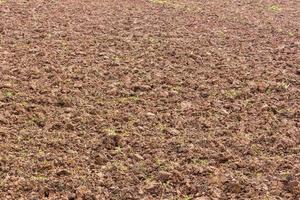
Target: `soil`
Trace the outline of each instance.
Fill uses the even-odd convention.
[[[226,0],[197,1],[193,0],[0,0],[0,199],[36,200],[43,199],[121,200],[134,199],[152,200],[157,199],[169,200],[268,199],[299,199],[300,191],[300,2],[296,0]]]

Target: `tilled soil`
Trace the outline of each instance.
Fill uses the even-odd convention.
[[[296,0],[211,0],[207,1],[189,0],[0,0],[0,199],[38,200],[43,199],[95,200],[110,199],[114,200],[141,199],[147,200],[162,199],[166,200],[255,199],[264,200],[287,199],[300,199],[300,23],[300,2]]]

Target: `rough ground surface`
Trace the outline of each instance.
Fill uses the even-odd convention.
[[[182,1],[152,0],[0,0],[0,199],[19,199],[28,200],[51,199],[82,199],[87,200],[100,199],[142,199],[146,200],[159,199],[171,200],[248,199],[272,200],[279,199],[299,199],[300,191],[300,39],[299,35],[300,21],[300,2],[296,0],[186,0]]]

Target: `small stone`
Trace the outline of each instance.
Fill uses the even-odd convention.
[[[95,157],[95,161],[94,161],[96,165],[103,165],[108,162],[108,158],[107,158],[103,155],[99,155]]]
[[[112,95],[116,95],[118,92],[118,88],[116,87],[111,88],[109,91],[108,89],[108,94]]]
[[[144,92],[142,91],[147,91],[151,90],[151,86],[147,85],[136,85],[133,87],[133,91],[135,92],[140,91]]]
[[[300,75],[300,69],[297,69],[296,72],[297,75]]]
[[[183,110],[187,110],[191,108],[192,107],[192,103],[188,101],[184,101],[182,102],[181,103],[181,107]]]
[[[171,94],[167,91],[164,91],[159,94],[163,97],[167,97]]]
[[[199,197],[197,197],[193,200],[209,200],[211,199],[207,196],[203,196]]]
[[[159,187],[159,183],[156,182],[156,181],[152,181],[148,183],[147,184],[145,188],[148,192],[155,192],[155,190]]]
[[[257,90],[260,92],[264,92],[268,89],[268,85],[265,83],[258,83],[257,86]]]
[[[0,116],[0,124],[7,124],[8,123],[6,119],[2,116]]]
[[[283,181],[284,190],[288,191],[293,194],[298,195],[300,195],[300,183],[296,177],[291,175],[290,175],[286,178],[287,179]]]
[[[242,189],[240,184],[238,183],[237,183],[231,182],[233,183],[228,183],[227,188],[228,191],[232,193],[240,193]]]
[[[77,154],[77,151],[76,151],[69,149],[65,151],[67,152],[65,153],[72,154]]]
[[[80,187],[76,189],[76,197],[79,198],[83,198],[85,195],[86,194],[90,193],[90,191],[87,187],[83,186],[80,186]]]
[[[170,95],[175,96],[179,94],[179,92],[175,90],[171,90],[170,93]]]
[[[105,147],[107,149],[111,150],[119,146],[122,146],[122,137],[119,135],[107,135],[104,139],[103,137],[102,143],[103,147]]]
[[[205,98],[209,97],[209,93],[207,92],[203,92],[199,95],[201,95],[201,97]]]
[[[85,200],[96,200],[96,199],[95,195],[91,194],[92,193],[88,193],[84,195],[82,199]]]
[[[269,105],[268,104],[264,104],[261,108],[263,110],[268,110],[269,109]]]
[[[12,84],[8,83],[4,83],[6,84],[2,84],[1,83],[0,88],[8,88],[8,89],[12,88]]]
[[[39,195],[34,193],[35,194],[31,194],[29,198],[29,200],[39,200]]]
[[[173,128],[168,128],[164,130],[165,132],[166,133],[172,135],[179,135],[180,133],[177,129]]]
[[[159,177],[162,182],[166,182],[171,179],[172,175],[171,173],[165,171],[161,171],[160,173],[159,171]]]
[[[67,107],[65,110],[65,113],[70,113],[74,110],[70,107]]]
[[[146,114],[147,117],[154,118],[156,115],[154,113],[148,112]]]
[[[69,199],[67,200],[75,200],[76,198],[76,194],[72,193],[70,194],[69,194],[67,198]]]
[[[75,83],[74,86],[76,88],[82,88],[83,87],[82,83]]]
[[[100,172],[96,174],[99,178],[103,178],[104,176],[105,175],[101,172]]]
[[[64,169],[56,173],[57,176],[68,176],[72,174],[68,171]]]
[[[44,188],[44,196],[48,198],[50,194],[50,192],[49,188]]]
[[[135,155],[134,153],[135,158],[137,158],[139,160],[144,160],[144,159],[141,155],[136,153]]]
[[[73,124],[69,123],[68,122],[65,126],[66,130],[70,130],[71,131],[75,130],[75,128]]]

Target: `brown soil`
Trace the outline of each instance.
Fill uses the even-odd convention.
[[[0,0],[0,199],[38,200],[43,199],[95,200],[110,199],[121,200],[126,199],[163,200],[258,199],[272,200],[279,199],[299,199],[300,191],[300,2],[296,0],[226,0],[63,0]]]

